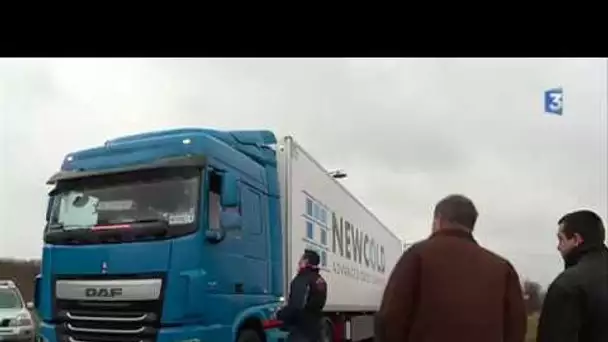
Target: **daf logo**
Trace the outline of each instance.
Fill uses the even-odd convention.
[[[123,292],[122,288],[86,288],[85,291],[85,296],[88,297],[101,298],[99,297],[105,298],[109,298],[118,297],[122,296],[122,292]]]

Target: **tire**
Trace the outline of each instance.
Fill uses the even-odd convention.
[[[324,319],[323,322],[321,334],[321,342],[333,342],[333,326],[332,322],[328,319]]]
[[[262,342],[262,340],[259,335],[255,330],[247,329],[240,331],[237,341],[238,342]]]

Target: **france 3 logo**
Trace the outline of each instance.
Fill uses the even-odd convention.
[[[544,109],[547,114],[557,115],[561,116],[563,113],[563,108],[564,104],[563,102],[564,98],[564,94],[563,90],[560,86],[559,88],[555,88],[549,89],[544,92]]]

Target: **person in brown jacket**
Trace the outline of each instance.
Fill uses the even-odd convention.
[[[459,195],[450,195],[439,202],[435,207],[432,233],[429,238],[413,245],[405,251],[391,273],[375,323],[375,342],[524,342],[527,320],[523,295],[518,275],[508,261],[478,245],[472,234],[478,215],[476,208],[469,198]]]

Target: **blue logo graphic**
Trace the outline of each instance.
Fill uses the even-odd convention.
[[[327,267],[327,254],[329,250],[328,243],[328,236],[330,232],[329,221],[330,212],[329,208],[321,203],[305,192],[303,193],[306,197],[304,214],[302,215],[305,221],[305,226],[306,232],[304,240],[307,244],[306,248],[314,250],[319,253],[321,261],[320,265],[323,269]]]
[[[305,199],[302,205],[303,212],[301,216],[304,223],[304,230],[302,240],[305,244],[305,248],[314,250],[320,255],[320,268],[325,271],[340,276],[345,277],[372,284],[380,285],[384,283],[385,262],[384,246],[376,242],[374,238],[359,227],[342,217],[338,216],[327,206],[306,191],[302,191]],[[327,258],[331,251],[331,261]],[[328,246],[331,241],[332,247]]]
[[[563,115],[563,99],[564,95],[563,90],[560,86],[560,88],[555,88],[544,91],[544,108],[546,113],[556,115]]]

